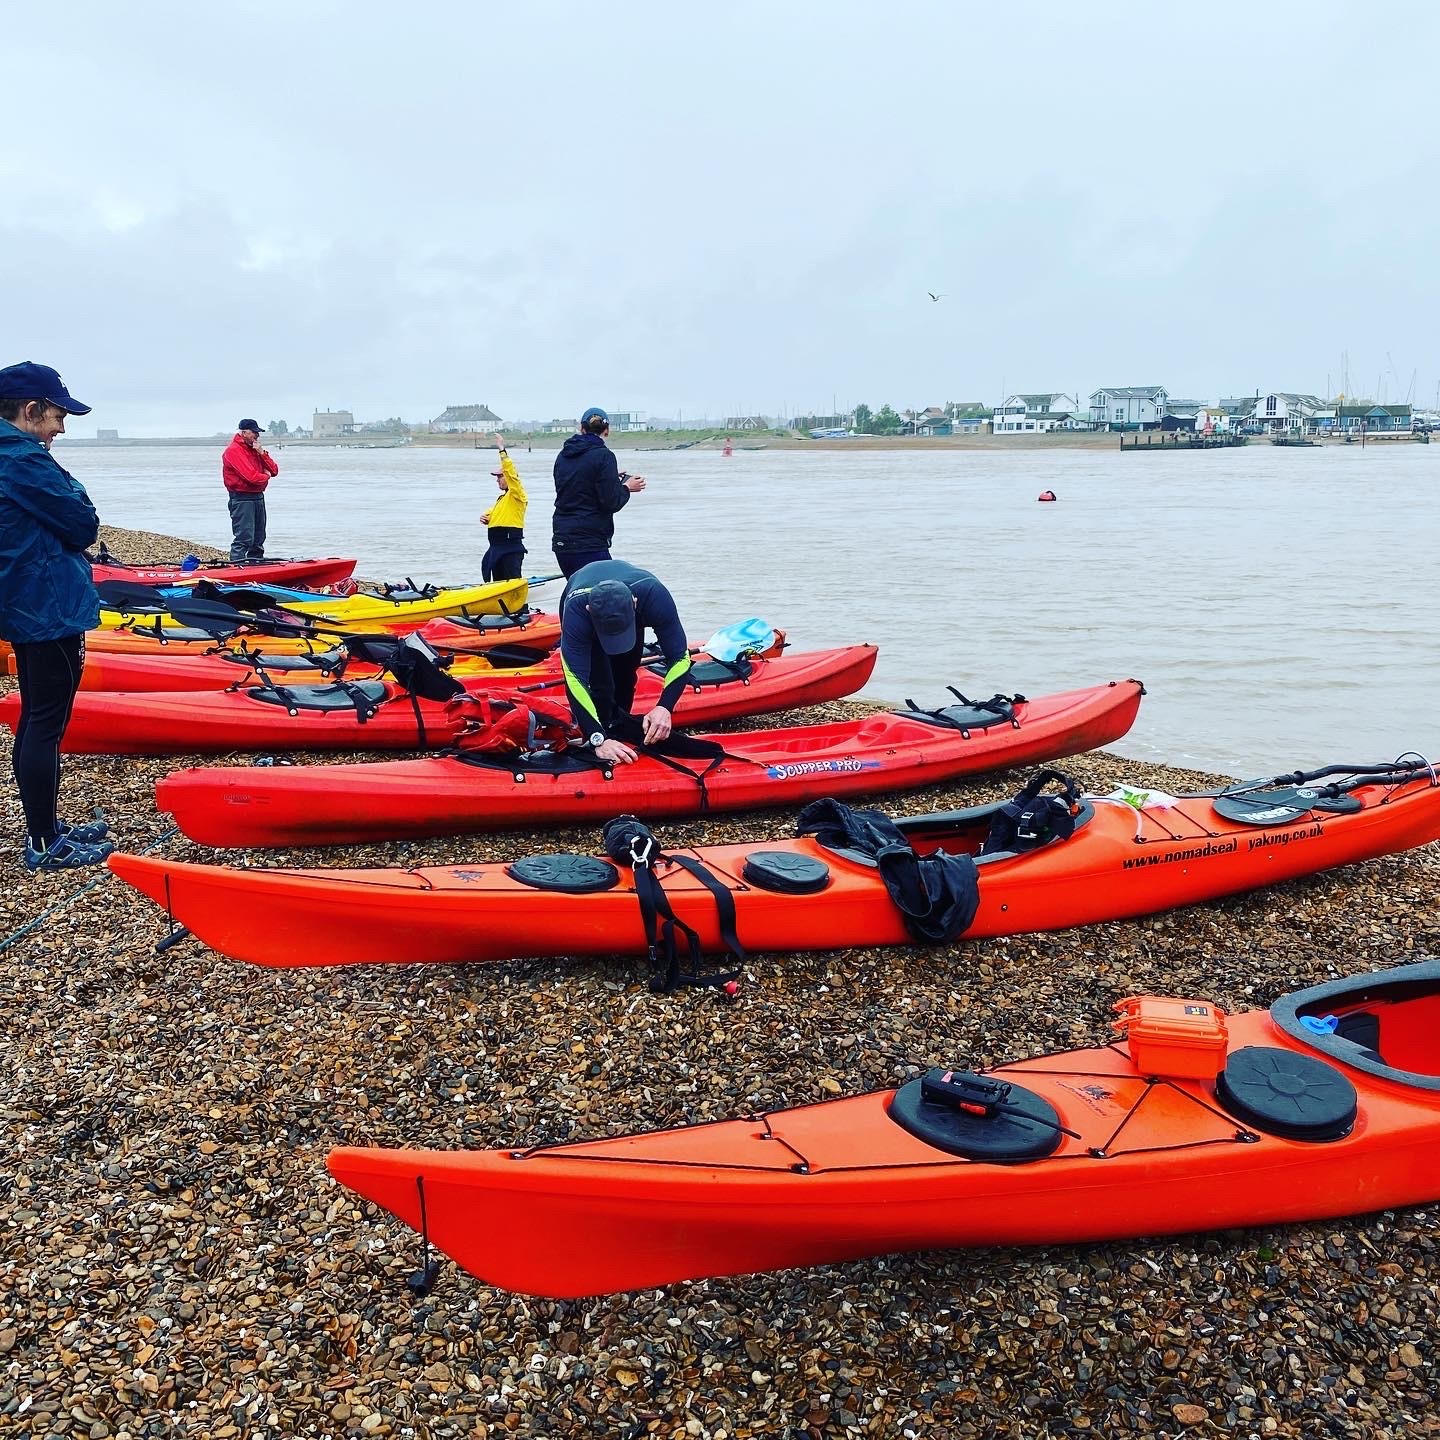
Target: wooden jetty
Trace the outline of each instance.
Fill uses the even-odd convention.
[[[1177,431],[1169,432],[1153,430],[1134,434],[1120,433],[1120,448],[1122,452],[1150,452],[1223,448],[1233,448],[1246,445],[1248,437],[1232,433],[1217,433],[1207,434],[1191,431]]]

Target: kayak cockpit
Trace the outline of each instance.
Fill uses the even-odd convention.
[[[1440,960],[1432,960],[1368,975],[1344,978],[1308,988],[1280,998],[1270,1007],[1271,1020],[1283,1033],[1347,1067],[1417,1089],[1440,1091]]]

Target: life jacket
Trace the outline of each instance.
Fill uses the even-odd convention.
[[[463,695],[452,700],[447,708],[465,712],[470,718],[470,726],[454,740],[455,749],[462,752],[511,756],[544,751],[555,753],[565,750],[578,733],[574,728],[569,706],[534,695],[521,700],[500,700],[481,695]]]

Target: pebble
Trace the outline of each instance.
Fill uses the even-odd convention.
[[[0,1191],[0,1433],[145,1440],[168,1435],[521,1437],[980,1436],[1018,1434],[1339,1436],[1370,1440],[1439,1434],[1429,1349],[1440,1319],[1435,1207],[1306,1225],[1087,1246],[895,1256],[570,1303],[493,1291],[447,1265],[433,1294],[417,1300],[403,1283],[420,1258],[415,1235],[328,1181],[322,1161],[331,1144],[474,1146],[701,1121],[897,1083],[905,1063],[983,1063],[1100,1040],[1115,1000],[1132,991],[1205,996],[1231,1008],[1259,1005],[1298,985],[1440,953],[1440,847],[1153,919],[922,951],[899,949],[751,958],[739,996],[652,996],[630,960],[267,972],[228,962],[192,940],[158,957],[161,912],[113,879],[26,875],[14,849],[0,856],[0,937],[55,906],[51,917],[0,953],[0,1118],[11,1183]],[[171,762],[68,757],[63,774],[67,814],[101,805],[130,849],[157,842],[167,827],[150,795]],[[403,863],[595,847],[593,829],[281,854],[263,864]],[[1061,762],[1092,792],[1133,780],[1173,792],[1215,778],[1100,753]],[[1022,777],[1011,774],[869,802],[894,814],[1013,795]],[[791,833],[783,813],[664,824],[667,845]],[[180,558],[193,545],[106,531],[111,549],[140,558]],[[163,853],[206,860],[212,853],[171,838]],[[796,716],[816,722],[858,713],[838,704]]]

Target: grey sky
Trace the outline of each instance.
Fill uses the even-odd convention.
[[[1440,191],[1440,6],[1330,4],[969,6],[938,4],[518,5],[237,0],[226,5],[77,3],[5,28],[8,142],[0,151],[1,358],[52,362],[97,412],[73,432],[213,433],[247,413],[304,422],[317,406],[417,419],[478,400],[510,419],[573,415],[590,402],[656,414],[829,409],[829,405],[998,400],[1004,391],[1158,383],[1195,398],[1273,388],[1336,391],[1346,350],[1353,394],[1435,399]]]

